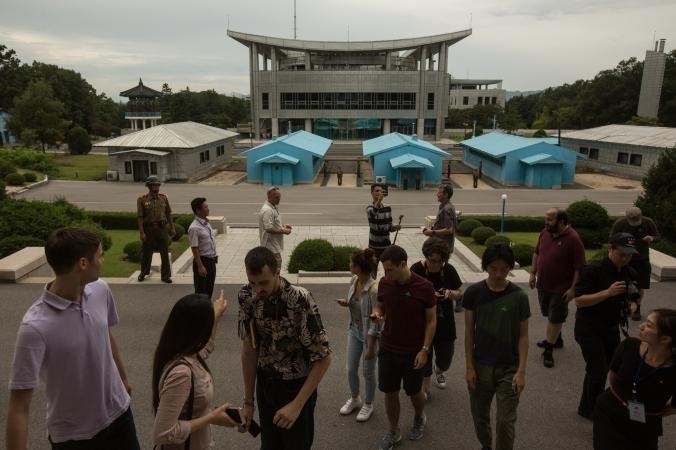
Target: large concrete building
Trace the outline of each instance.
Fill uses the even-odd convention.
[[[637,179],[641,179],[652,165],[656,163],[663,152],[669,148],[676,148],[676,128],[623,125],[607,125],[590,129],[567,132],[561,135],[561,145],[586,155],[589,159],[582,163],[591,167]]]
[[[655,42],[655,47],[654,51],[648,50],[645,57],[637,115],[642,117],[657,118],[666,64],[666,55],[664,51],[665,45],[665,39],[661,39],[659,42]]]
[[[492,79],[456,79],[451,77],[450,82],[449,107],[453,109],[470,109],[477,105],[483,105],[496,104],[500,106],[504,109],[506,100],[506,90],[502,88],[502,80]]]
[[[381,41],[341,42],[297,40],[255,35],[229,30],[227,35],[248,47],[249,55],[252,124],[255,137],[275,136],[300,129],[334,140],[368,139],[393,132],[440,138],[448,108],[448,47],[471,35],[471,29],[433,36]]]

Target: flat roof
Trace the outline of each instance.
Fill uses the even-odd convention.
[[[486,85],[499,84],[504,80],[494,79],[466,79],[454,78],[449,75],[450,80],[451,84],[482,85]]]
[[[253,43],[294,50],[305,51],[315,51],[350,52],[361,51],[365,52],[380,51],[390,51],[405,50],[420,46],[445,42],[450,46],[472,34],[471,28],[460,31],[430,36],[390,40],[366,41],[322,41],[300,40],[257,35],[230,30],[226,31],[228,36],[247,46]]]
[[[574,139],[603,142],[622,144],[641,146],[665,148],[671,148],[676,146],[676,128],[627,125],[608,125],[599,127],[563,133],[561,139]]]

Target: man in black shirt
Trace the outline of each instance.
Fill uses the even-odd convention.
[[[627,266],[633,255],[637,254],[635,238],[629,233],[617,233],[611,236],[608,256],[602,260],[591,262],[584,266],[575,290],[576,320],[574,332],[576,340],[580,346],[586,363],[586,371],[581,398],[578,409],[578,415],[591,419],[597,396],[603,391],[611,359],[620,340],[619,325],[626,325],[628,302],[627,284],[636,281],[636,272]]]

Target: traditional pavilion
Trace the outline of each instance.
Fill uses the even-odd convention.
[[[130,121],[131,130],[135,131],[156,126],[161,118],[161,113],[159,110],[158,99],[162,94],[162,92],[155,90],[144,85],[140,77],[138,85],[127,90],[120,92],[119,96],[129,98],[127,105],[127,112],[125,112],[125,118]],[[148,127],[146,125],[148,120]]]

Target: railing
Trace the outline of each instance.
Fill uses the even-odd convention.
[[[161,116],[161,112],[157,111],[158,112],[125,112],[125,118],[136,117],[145,117],[160,118]]]

